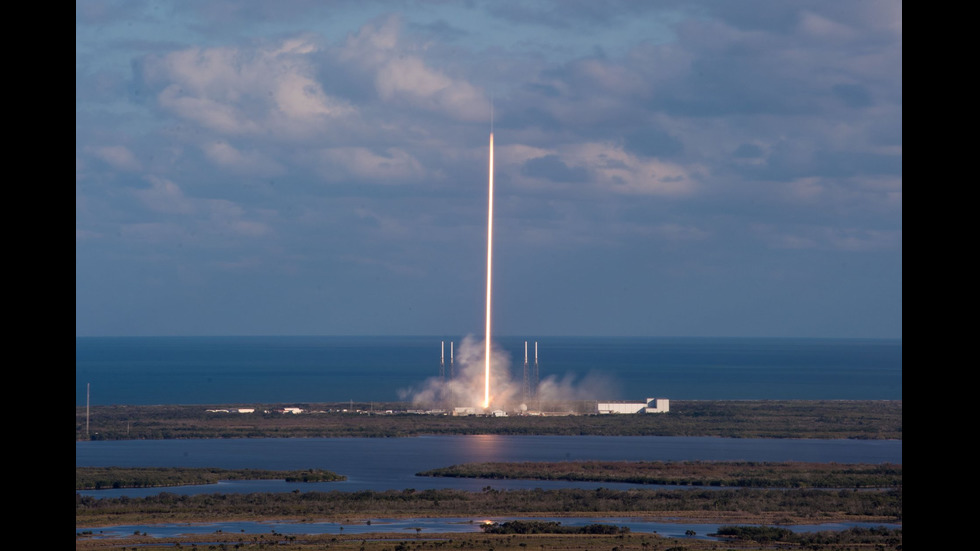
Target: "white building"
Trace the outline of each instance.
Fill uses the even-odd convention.
[[[646,406],[646,403],[638,402],[597,402],[597,413],[602,414],[634,414],[643,411]]]
[[[642,412],[647,413],[661,413],[669,411],[669,400],[664,398],[649,398],[644,402],[624,402],[620,401],[608,402],[597,402],[596,409],[598,414],[633,414]]]
[[[645,409],[645,413],[660,413],[669,412],[669,399],[663,398],[647,398],[647,405]]]

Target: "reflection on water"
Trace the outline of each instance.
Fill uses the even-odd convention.
[[[500,435],[472,435],[472,438],[468,438],[463,441],[464,445],[462,452],[467,457],[466,462],[470,461],[493,462],[502,460],[502,451],[503,443]]]

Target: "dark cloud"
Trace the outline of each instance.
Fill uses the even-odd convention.
[[[496,120],[496,124],[502,128],[523,129],[532,127],[548,131],[559,131],[562,127],[562,123],[554,116],[544,109],[538,107],[531,106],[523,108],[517,107],[510,107],[499,116]]]
[[[881,154],[869,152],[835,151],[818,151],[814,156],[813,162],[814,166],[813,173],[817,175],[831,177],[845,177],[867,175],[898,176],[902,175],[902,155],[890,154]]]
[[[411,30],[424,36],[430,39],[449,41],[458,41],[471,34],[463,29],[453,25],[442,19],[425,24],[413,23],[409,25]]]
[[[876,176],[891,177],[902,176],[902,156],[897,154],[887,154],[863,151],[844,151],[832,149],[810,149],[792,144],[783,143],[775,145],[765,158],[764,164],[732,168],[744,173],[745,177],[773,181],[786,181],[812,177],[827,178],[847,178],[861,176]],[[744,145],[739,148],[743,155],[734,155],[741,158],[753,158],[741,156],[756,152],[753,145],[743,149]]]
[[[531,93],[543,96],[547,98],[555,98],[559,97],[561,93],[555,85],[551,84],[530,82],[532,83],[521,84],[522,88]]]
[[[809,85],[794,78],[789,78],[783,71],[755,63],[749,58],[744,56],[711,54],[696,58],[685,78],[678,80],[661,90],[655,91],[653,107],[660,111],[689,117],[716,117],[738,115],[797,115],[806,113],[816,108],[814,91]]]
[[[868,107],[872,105],[871,95],[867,88],[858,84],[840,84],[833,87],[834,94],[844,102],[848,107],[857,108],[861,108]]]
[[[678,139],[670,135],[662,129],[650,126],[627,132],[625,136],[625,147],[627,151],[639,155],[651,157],[670,157],[675,156],[683,152],[684,146]]]
[[[762,148],[755,144],[743,143],[733,152],[733,156],[737,158],[746,159],[758,158],[763,156],[763,152]]]
[[[548,0],[536,2],[529,2],[517,0],[503,0],[486,3],[487,13],[515,24],[532,24],[561,30],[577,27],[611,26],[625,18],[656,10],[657,6],[652,3],[627,0],[608,0],[604,2],[596,2],[588,0]]]

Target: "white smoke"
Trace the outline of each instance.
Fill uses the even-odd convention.
[[[466,336],[456,349],[453,365],[446,365],[446,380],[436,377],[426,380],[420,389],[414,388],[400,391],[402,399],[410,399],[415,405],[448,405],[474,407],[483,402],[485,383],[485,347],[483,341],[478,341],[472,336]],[[491,345],[491,357],[490,402],[495,409],[512,405],[515,395],[520,399],[521,385],[511,381],[509,370],[510,364],[510,357],[508,353]]]
[[[529,389],[531,395],[526,395],[523,385],[523,372],[513,379],[510,372],[511,355],[491,344],[490,408],[508,411],[521,411],[527,409],[562,410],[568,408],[568,404],[609,396],[611,385],[599,375],[590,374],[577,383],[573,375],[565,375],[561,379],[553,375],[542,378],[535,389]],[[446,365],[446,378],[434,377],[428,379],[419,387],[401,390],[399,394],[402,400],[410,400],[414,405],[429,408],[473,407],[479,410],[483,401],[485,385],[485,342],[468,334],[455,350],[453,365]]]

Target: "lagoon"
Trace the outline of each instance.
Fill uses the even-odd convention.
[[[76,441],[76,466],[253,468],[283,470],[326,469],[348,477],[346,481],[317,483],[287,483],[283,481],[229,481],[215,485],[82,491],[78,494],[105,497],[157,495],[161,490],[179,494],[230,492],[347,491],[455,488],[475,492],[489,485],[497,490],[527,488],[618,488],[637,487],[626,484],[418,477],[416,472],[463,463],[498,461],[545,461],[616,460],[641,461],[720,460],[864,463],[902,463],[902,440],[737,439],[708,437],[612,436],[540,436],[456,435],[397,438],[290,438],[115,441]]]

